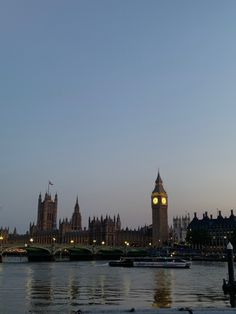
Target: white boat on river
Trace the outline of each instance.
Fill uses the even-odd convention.
[[[191,264],[191,262],[183,259],[168,257],[123,257],[118,261],[113,261],[109,262],[109,266],[118,267],[142,267],[161,268],[181,268],[185,269],[190,268]]]

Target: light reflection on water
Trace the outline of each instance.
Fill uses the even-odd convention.
[[[81,309],[86,309],[95,307],[106,308],[110,306],[116,308],[148,308],[155,307],[159,308],[178,307],[215,307],[219,308],[230,307],[228,297],[222,293],[222,279],[227,277],[227,263],[193,263],[191,269],[182,269],[112,268],[104,261],[96,262],[76,262],[54,263],[6,263],[0,264],[0,295],[4,301],[0,303],[0,313],[19,313],[61,312],[68,313]]]

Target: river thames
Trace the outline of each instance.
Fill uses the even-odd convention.
[[[39,263],[17,262],[11,258],[0,265],[0,293],[1,297],[0,308],[0,313],[72,313],[79,310],[105,309],[156,308],[178,308],[182,307],[201,308],[230,308],[229,298],[222,293],[222,279],[227,277],[227,264],[222,262],[193,262],[191,269],[174,269],[132,268],[109,267],[106,261]]]

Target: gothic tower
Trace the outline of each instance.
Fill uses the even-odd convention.
[[[49,231],[56,230],[57,226],[57,193],[55,196],[54,200],[50,197],[52,196],[47,193],[45,195],[44,201],[42,201],[41,193],[39,196],[38,203],[38,209],[37,226],[37,230],[40,231]]]
[[[155,183],[155,187],[151,195],[152,213],[152,244],[153,246],[158,247],[162,246],[164,243],[168,241],[168,214],[167,210],[168,206],[168,197],[166,192],[164,189],[162,179],[161,179],[159,171],[158,170],[158,175],[156,180]]]
[[[81,218],[80,209],[78,201],[78,197],[77,195],[76,203],[74,209],[74,210],[71,221],[71,226],[73,231],[77,231],[82,229],[81,224]]]

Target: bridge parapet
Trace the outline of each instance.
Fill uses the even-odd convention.
[[[136,251],[147,250],[147,248],[135,248],[124,246],[117,246],[95,245],[86,245],[66,243],[56,243],[54,242],[50,244],[30,243],[31,244],[22,243],[9,243],[3,244],[1,250],[3,254],[9,252],[20,250],[24,250],[25,252],[30,250],[30,248],[45,251],[49,254],[53,256],[64,251],[68,251],[69,252],[79,250],[83,250],[88,252],[88,254],[95,255],[116,252],[117,254],[120,250],[121,255],[125,255],[134,253]]]

